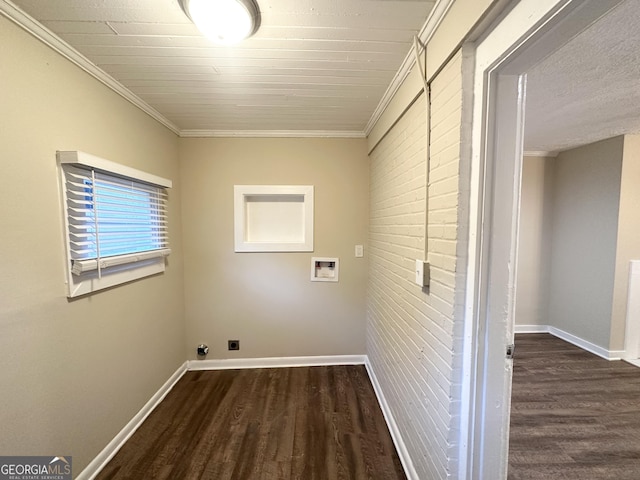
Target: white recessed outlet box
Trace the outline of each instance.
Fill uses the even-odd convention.
[[[339,278],[339,258],[319,257],[313,257],[311,261],[311,282],[338,282]]]
[[[422,260],[415,260],[415,283],[422,287],[428,287],[429,285],[430,271],[430,267],[429,263]]]
[[[363,245],[355,245],[355,257],[360,258],[364,256],[364,249]]]

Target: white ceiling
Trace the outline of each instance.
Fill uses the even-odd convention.
[[[158,112],[181,131],[237,132],[242,131],[298,131],[362,133],[377,106],[409,51],[415,34],[422,28],[435,2],[424,0],[258,0],[262,17],[261,27],[255,36],[238,46],[217,46],[206,40],[184,14],[175,0],[14,0],[14,4],[65,41]]]
[[[528,72],[525,129],[525,150],[554,152],[623,134],[640,133],[640,0],[625,0],[622,4],[602,18]]]
[[[13,0],[14,4],[48,28],[142,100],[182,134],[232,134],[257,132],[306,133],[352,136],[363,135],[372,116],[409,51],[414,34],[419,33],[436,1],[421,0],[258,0],[263,22],[257,34],[239,46],[225,47],[210,44],[182,12],[176,0]],[[627,0],[528,72],[525,150],[555,152],[621,134],[640,132],[640,0]]]

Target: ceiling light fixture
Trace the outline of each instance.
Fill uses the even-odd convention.
[[[228,44],[238,43],[254,34],[260,25],[260,14],[258,6],[255,0],[179,0],[182,9],[204,35],[215,43]]]

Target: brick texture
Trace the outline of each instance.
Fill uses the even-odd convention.
[[[462,107],[462,55],[458,53],[432,83],[431,155],[428,203],[426,197],[426,100],[424,94],[411,107],[371,154],[369,261],[367,351],[371,364],[419,477],[432,480],[450,478],[456,476],[460,378],[458,353],[460,336],[454,327],[460,301],[459,242],[460,154]],[[414,283],[414,261],[425,257],[425,223],[427,202],[428,206],[428,260],[431,264],[431,285],[425,292]]]

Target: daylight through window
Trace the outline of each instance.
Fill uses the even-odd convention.
[[[91,285],[88,292],[140,277],[127,274],[121,282],[116,279],[124,272],[141,267],[146,271],[150,265],[161,263],[164,271],[164,257],[170,253],[168,228],[166,187],[79,163],[61,163],[66,207],[65,220],[68,236],[68,251],[70,286],[81,284],[83,279],[91,279]],[[87,293],[87,288],[70,288],[70,296]],[[141,276],[156,273],[157,269],[153,269]]]

